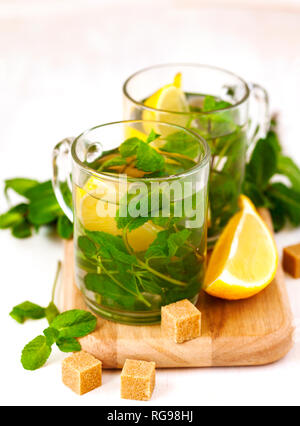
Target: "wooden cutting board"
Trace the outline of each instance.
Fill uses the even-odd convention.
[[[284,276],[281,266],[279,266],[275,279],[263,292],[248,300],[231,302],[217,299],[202,292],[199,299],[197,306],[202,313],[202,337],[182,344],[176,344],[161,337],[160,325],[150,326],[130,326],[118,324],[99,318],[96,331],[90,335],[79,340],[83,349],[92,354],[103,362],[104,368],[122,368],[124,363],[127,358],[155,361],[158,367],[201,367],[224,366],[245,366],[269,364],[282,358],[292,348],[292,336],[293,332],[292,317],[287,292],[285,287]],[[63,273],[63,283],[60,304],[63,310],[78,308],[87,309],[81,295],[74,282],[73,243],[70,241],[65,243],[65,257]],[[270,227],[271,222],[268,212],[264,210],[260,214]]]

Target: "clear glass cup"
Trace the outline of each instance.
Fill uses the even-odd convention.
[[[137,72],[127,79],[123,87],[124,101],[124,119],[148,119],[177,124],[190,129],[202,136],[209,144],[211,151],[211,168],[209,190],[209,215],[208,242],[209,246],[213,246],[230,218],[238,210],[238,200],[245,171],[246,157],[246,151],[250,143],[261,135],[267,130],[269,122],[268,97],[265,90],[257,84],[248,84],[241,78],[228,71],[211,66],[190,64],[172,64],[154,66]],[[166,110],[156,107],[157,98],[148,99],[160,89],[172,83],[177,74],[181,74],[182,88],[188,108],[176,104],[172,110]],[[204,100],[207,95],[226,102],[228,106],[218,109],[204,111]]]
[[[206,263],[207,241],[208,180],[209,176],[210,150],[205,140],[195,133],[175,125],[160,123],[161,136],[155,143],[162,149],[170,134],[173,141],[186,136],[196,149],[193,167],[181,173],[158,178],[136,177],[120,174],[95,171],[95,165],[103,154],[110,156],[126,138],[147,136],[146,128],[152,128],[156,123],[138,120],[105,124],[88,130],[76,138],[65,139],[55,147],[53,155],[53,184],[56,196],[64,212],[74,222],[75,280],[89,308],[106,319],[128,324],[152,324],[160,321],[161,306],[186,298],[196,303],[203,281]],[[70,206],[70,190],[74,200]]]

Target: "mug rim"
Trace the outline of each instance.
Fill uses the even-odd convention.
[[[163,121],[141,120],[123,120],[119,121],[111,122],[92,127],[86,130],[76,137],[73,142],[71,148],[71,155],[74,162],[94,176],[98,178],[116,182],[114,181],[126,180],[129,182],[160,182],[176,180],[180,178],[185,178],[195,173],[206,166],[209,162],[211,157],[211,152],[208,144],[206,140],[195,132],[191,130],[175,124],[162,122]],[[131,123],[152,123],[156,125],[159,124],[177,128],[180,131],[184,131],[197,139],[199,143],[204,149],[204,156],[196,165],[185,171],[174,175],[153,178],[149,177],[137,178],[132,178],[125,175],[101,172],[98,172],[90,167],[80,160],[76,152],[77,145],[80,139],[92,131],[106,126],[130,124]]]
[[[190,63],[179,63],[174,63],[158,64],[151,66],[143,68],[130,75],[125,81],[123,85],[122,89],[124,96],[130,100],[134,104],[146,110],[153,112],[157,112],[178,115],[183,116],[192,114],[189,112],[180,112],[154,108],[147,106],[142,102],[135,99],[130,95],[129,96],[128,87],[129,83],[137,76],[153,69],[166,68],[175,66],[182,67],[189,67],[210,69],[215,71],[219,71],[227,74],[238,79],[242,83],[245,88],[245,94],[242,99],[232,105],[221,109],[217,109],[212,111],[204,111],[192,113],[194,114],[205,115],[222,112],[229,111],[241,105],[246,101],[247,101],[250,95],[250,87],[244,79],[238,75],[226,69],[219,67],[211,65],[206,64]]]

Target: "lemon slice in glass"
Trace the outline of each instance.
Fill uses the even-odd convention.
[[[117,223],[115,219],[119,207],[118,203],[126,191],[126,185],[119,185],[112,183],[103,182],[92,176],[87,182],[83,188],[76,188],[76,199],[77,215],[84,228],[90,231],[99,231],[106,232],[115,236],[122,236],[122,230],[117,228]],[[156,239],[157,235],[162,229],[149,221],[142,226],[132,231],[127,234],[128,243],[135,252],[146,251],[152,242]],[[115,189],[111,185],[116,185]],[[116,193],[113,195],[113,190]]]
[[[185,113],[189,113],[189,106],[184,92],[181,87],[181,83],[182,77],[180,72],[175,77],[173,83],[164,86],[148,98],[144,103],[144,105],[150,108],[156,109],[157,111],[146,109],[143,112],[142,116],[143,120],[160,121],[185,127],[189,120],[189,116]],[[156,124],[154,130],[158,133],[165,136],[175,131],[168,129],[164,126]],[[145,124],[144,125],[147,134],[151,131],[151,125]]]

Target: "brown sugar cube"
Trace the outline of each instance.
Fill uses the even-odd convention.
[[[121,398],[126,399],[146,401],[150,400],[155,386],[155,362],[150,362],[134,360],[127,359],[124,365],[121,375]]]
[[[162,307],[161,314],[162,319],[161,324],[162,335],[166,337],[171,338],[177,343],[181,343],[201,336],[201,313],[189,300],[185,299],[175,303]]]
[[[283,253],[283,267],[285,271],[295,278],[300,278],[300,244],[297,244],[284,248]]]
[[[83,351],[75,353],[71,356],[65,359],[62,364],[62,379],[63,383],[71,389],[77,394],[82,395],[102,385],[102,363],[91,355]]]

